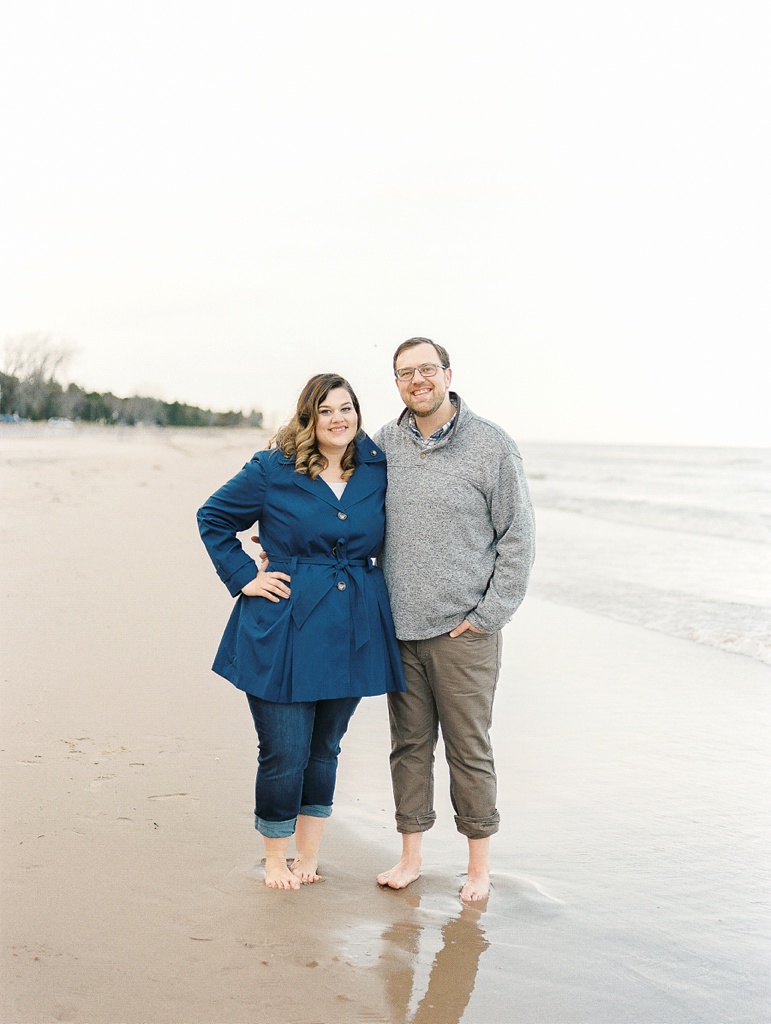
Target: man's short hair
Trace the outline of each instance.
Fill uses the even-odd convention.
[[[393,358],[393,367],[395,372],[397,359],[402,352],[422,344],[428,344],[432,346],[437,353],[441,365],[445,368],[450,368],[450,359],[449,354],[445,348],[428,338],[422,337],[413,337],[401,343],[395,352]]]

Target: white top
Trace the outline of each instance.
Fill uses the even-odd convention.
[[[348,482],[345,481],[341,482],[332,482],[327,484],[334,493],[339,500],[342,496],[346,486]]]

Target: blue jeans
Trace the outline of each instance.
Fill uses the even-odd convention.
[[[274,703],[246,694],[259,740],[258,768],[255,786],[255,827],[262,835],[270,838],[287,837],[294,833],[298,813],[318,817],[330,817],[334,793],[340,742],[361,698],[345,698],[293,703]]]

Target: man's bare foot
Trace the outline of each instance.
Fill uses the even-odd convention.
[[[469,874],[466,882],[462,888],[460,895],[462,900],[468,902],[478,901],[486,899],[490,893],[490,886],[489,871],[481,871],[475,874]]]
[[[279,889],[298,889],[302,886],[300,880],[290,871],[285,857],[281,856],[266,855],[265,862],[265,884],[269,887]]]
[[[379,885],[395,889],[403,889],[419,878],[422,861],[422,832],[402,833],[402,855],[400,861],[390,870],[380,873],[376,878]]]
[[[310,884],[323,880],[322,876],[317,873],[317,860],[313,858],[304,857],[298,854],[291,866],[291,872],[303,885]]]
[[[377,881],[379,885],[395,889],[401,889],[405,888],[420,877],[420,871],[421,861],[409,861],[403,858],[399,863],[389,870],[381,873],[377,877]]]
[[[460,893],[462,901],[470,902],[485,900],[490,894],[490,876],[489,855],[490,837],[479,839],[468,839],[469,857],[467,879]]]

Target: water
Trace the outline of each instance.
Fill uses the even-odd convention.
[[[751,657],[771,665],[771,449],[759,449],[530,444],[522,449],[537,515],[538,551],[530,592],[552,600]]]

